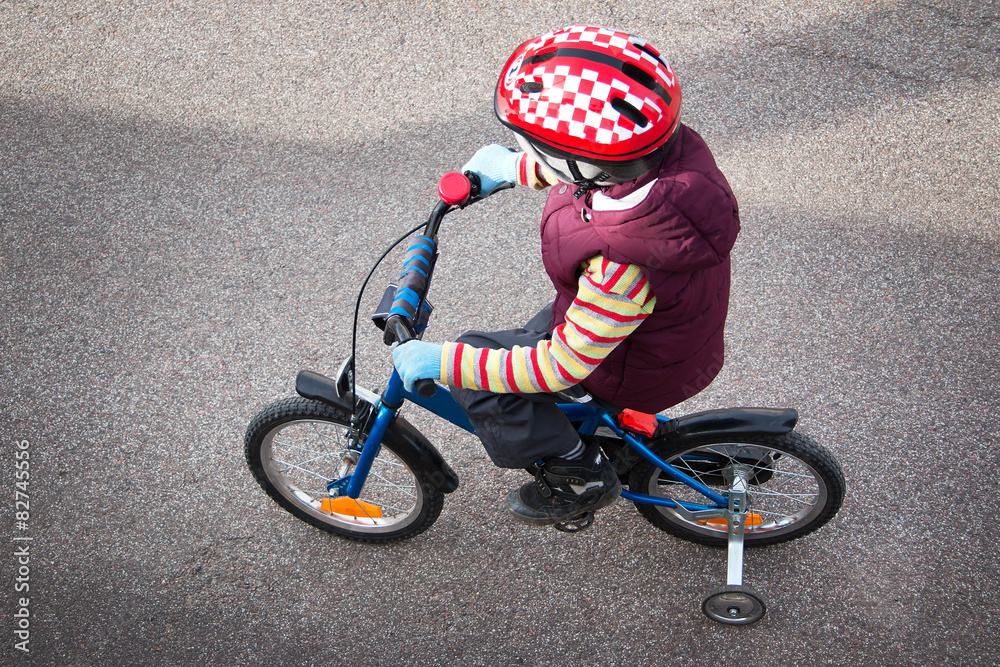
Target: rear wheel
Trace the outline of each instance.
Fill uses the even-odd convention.
[[[742,469],[748,477],[747,506],[748,512],[743,540],[747,547],[768,545],[792,540],[818,529],[834,516],[842,504],[845,491],[845,482],[841,466],[827,450],[805,435],[791,432],[783,435],[756,435],[714,436],[655,444],[652,448],[664,461],[723,495],[727,494],[733,470]],[[655,526],[678,537],[706,545],[724,547],[728,544],[728,524],[725,519],[689,520],[671,508],[636,502],[638,511]],[[630,490],[637,493],[691,503],[707,504],[706,498],[686,485],[679,483],[658,468],[644,460],[633,468],[629,482]]]
[[[399,540],[414,536],[430,527],[442,511],[443,495],[419,473],[391,427],[386,434],[359,498],[331,497],[328,485],[352,474],[365,437],[353,430],[349,412],[317,401],[296,397],[273,403],[260,412],[248,427],[245,439],[245,455],[253,476],[268,495],[291,514],[318,528],[351,539],[370,542]]]

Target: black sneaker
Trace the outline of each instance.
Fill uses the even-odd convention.
[[[546,459],[535,473],[535,480],[509,493],[508,498],[509,511],[516,520],[531,525],[549,525],[563,523],[612,504],[620,494],[622,486],[611,464],[601,455],[599,447],[591,445],[580,460]]]

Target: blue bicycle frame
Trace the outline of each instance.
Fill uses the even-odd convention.
[[[397,371],[393,369],[389,382],[379,401],[373,408],[375,416],[353,474],[346,478],[331,483],[329,487],[340,487],[343,495],[358,499],[366,481],[372,463],[379,452],[382,439],[404,401],[411,401],[443,419],[473,434],[475,430],[465,413],[454,400],[450,391],[438,384],[434,393],[427,397],[406,390]],[[728,499],[664,461],[634,435],[622,429],[611,413],[589,404],[567,403],[558,405],[570,421],[577,424],[580,435],[592,435],[601,427],[608,428],[643,457],[675,480],[692,488],[711,501],[711,505],[677,501],[623,490],[621,496],[631,501],[673,508],[679,505],[685,510],[693,512],[726,508]],[[657,415],[657,420],[663,424],[668,418]]]

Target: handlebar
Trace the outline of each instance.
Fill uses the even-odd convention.
[[[428,220],[425,234],[407,250],[404,266],[385,328],[384,341],[388,346],[395,342],[401,344],[420,337],[415,332],[415,324],[423,307],[437,257],[437,233],[444,216],[457,208],[462,208],[487,198],[480,196],[481,186],[477,174],[468,171],[463,174],[458,172],[450,172],[441,177],[438,186],[439,201],[435,206]],[[436,393],[436,383],[429,378],[415,382],[417,394],[426,398]],[[508,188],[500,187],[493,192]]]

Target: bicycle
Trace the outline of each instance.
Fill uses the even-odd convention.
[[[844,500],[845,482],[841,466],[830,452],[809,437],[794,431],[798,417],[795,409],[743,408],[713,410],[671,418],[628,410],[610,411],[593,403],[568,402],[559,406],[582,435],[596,437],[623,483],[622,497],[633,502],[641,515],[659,529],[683,539],[728,550],[727,584],[710,591],[702,601],[702,613],[716,622],[733,625],[751,624],[765,615],[767,606],[759,594],[743,584],[743,548],[781,543],[807,535],[832,520]],[[263,490],[286,511],[313,526],[345,538],[368,542],[385,542],[411,538],[430,528],[442,511],[444,496],[458,488],[459,479],[437,449],[398,412],[405,402],[411,402],[473,434],[475,430],[447,388],[431,380],[419,380],[413,393],[406,390],[395,368],[380,396],[354,384],[354,366],[360,294],[355,311],[352,351],[333,378],[305,369],[296,378],[296,396],[273,402],[256,415],[245,432],[245,455],[251,471]],[[439,199],[427,221],[399,238],[374,266],[407,237],[425,228],[406,252],[399,286],[390,283],[373,318],[387,344],[403,344],[422,335],[433,309],[426,298],[437,257],[437,233],[445,215],[482,200],[474,174],[450,172],[438,182]],[[579,532],[593,524],[593,512],[555,526],[565,532]],[[374,271],[374,267],[361,288],[362,295]]]

